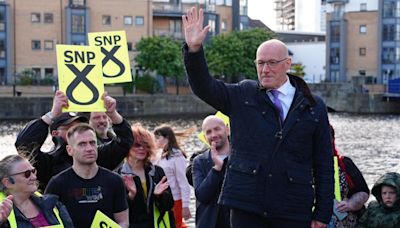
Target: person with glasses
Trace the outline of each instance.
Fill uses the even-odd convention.
[[[202,44],[209,30],[209,26],[203,27],[204,13],[193,7],[182,18],[186,41],[183,47],[184,62],[192,91],[201,99],[230,118],[231,134],[231,152],[221,193],[218,203],[231,208],[231,227],[326,227],[332,215],[334,194],[333,181],[334,172],[327,109],[323,101],[318,97],[313,95],[304,80],[287,72],[291,66],[291,60],[287,46],[281,41],[274,39],[263,42],[257,49],[255,62],[258,80],[244,80],[235,84],[229,84],[216,79],[210,75],[204,55]]]
[[[19,228],[24,227],[45,227],[49,226],[60,227],[75,227],[65,206],[59,201],[57,196],[51,195],[42,195],[37,192],[37,184],[36,169],[32,166],[28,160],[19,155],[8,155],[0,161],[0,203],[0,228],[11,227]]]
[[[129,213],[130,227],[138,228],[159,227],[175,227],[174,216],[172,210],[174,203],[173,197],[163,169],[157,165],[153,165],[150,160],[155,154],[155,144],[153,136],[149,131],[144,129],[139,123],[132,125],[132,132],[136,142],[133,144],[125,161],[122,166],[118,171],[122,176],[126,187],[128,191],[127,195],[129,208]]]

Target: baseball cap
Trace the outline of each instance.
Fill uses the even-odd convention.
[[[52,130],[57,130],[60,126],[64,126],[69,124],[77,120],[81,122],[86,123],[88,122],[88,119],[86,117],[77,115],[77,113],[71,112],[66,112],[68,113],[63,113],[57,117],[53,118],[53,119],[50,125],[50,132],[54,131]]]

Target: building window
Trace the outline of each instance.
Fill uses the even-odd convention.
[[[4,11],[0,11],[0,31],[5,31],[5,13]]]
[[[111,16],[109,15],[103,15],[102,18],[102,24],[105,25],[111,25]]]
[[[367,30],[366,25],[360,25],[359,29],[359,33],[364,34],[368,31]]]
[[[395,37],[395,25],[393,24],[384,24],[383,26],[382,37],[383,41],[393,41]]]
[[[176,38],[181,38],[182,36],[181,20],[170,20],[169,23],[170,21],[169,31],[172,36]]]
[[[53,77],[54,71],[54,69],[52,68],[45,68],[45,77]]]
[[[330,51],[330,63],[333,64],[339,64],[340,60],[340,53],[339,48],[331,48]]]
[[[32,40],[32,50],[40,50],[41,48],[41,41],[39,40]]]
[[[395,52],[394,48],[383,48],[382,51],[382,63],[385,64],[391,64],[395,63]]]
[[[133,51],[133,49],[132,46],[133,48],[132,44],[133,46],[132,42],[127,42],[128,51]]]
[[[386,18],[398,16],[400,16],[399,7],[396,7],[396,2],[392,1],[384,1],[383,6],[383,17]]]
[[[71,4],[75,6],[85,6],[85,0],[70,0],[70,4]]]
[[[39,79],[41,76],[41,68],[32,68],[33,77],[36,79]]]
[[[44,49],[47,50],[53,50],[54,48],[54,44],[52,40],[45,40],[44,43]]]
[[[210,26],[209,33],[210,31],[211,35],[215,35],[216,31],[216,25],[215,20],[214,18],[210,18],[208,21],[208,25]]]
[[[366,71],[364,70],[359,70],[359,75],[364,76],[366,75]]]
[[[135,19],[135,25],[138,26],[143,26],[144,24],[144,17],[142,16],[136,16]]]
[[[132,16],[124,16],[124,25],[128,25],[129,26],[133,24],[133,20]]]
[[[359,56],[366,56],[366,49],[364,46],[363,48],[359,48]]]
[[[5,40],[0,40],[0,58],[5,58],[6,56],[6,49]]]
[[[221,30],[223,31],[227,31],[227,22],[224,20],[222,20],[221,25]]]
[[[34,23],[40,23],[41,19],[41,17],[40,13],[31,13],[31,22]]]
[[[330,73],[330,76],[331,82],[339,82],[339,81],[340,77],[339,79],[340,72],[336,70],[332,70]]]
[[[53,23],[53,14],[51,13],[44,13],[44,23]]]
[[[331,42],[339,42],[340,40],[340,25],[333,24],[332,23],[330,31],[331,29],[330,36]]]
[[[72,15],[72,33],[84,33],[85,31],[85,19],[83,15]]]
[[[361,3],[360,6],[360,11],[367,11],[367,3]]]

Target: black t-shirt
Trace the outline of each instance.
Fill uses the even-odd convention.
[[[75,227],[81,227],[85,228],[90,226],[97,210],[99,210],[110,218],[114,220],[113,214],[124,211],[128,208],[126,197],[126,190],[121,177],[114,173],[103,168],[99,167],[97,174],[91,179],[84,179],[80,177],[70,168],[53,177],[47,186],[45,193],[58,195],[60,200],[66,207],[73,221]]]

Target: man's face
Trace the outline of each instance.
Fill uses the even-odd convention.
[[[383,203],[388,207],[392,207],[394,203],[398,200],[397,193],[396,189],[394,187],[388,186],[383,185],[381,189],[381,195]]]
[[[210,145],[214,142],[216,145],[216,149],[218,150],[226,145],[228,142],[229,131],[225,124],[224,124],[222,120],[216,119],[209,119],[205,122],[204,122],[202,127],[207,141]]]
[[[67,125],[63,125],[57,128],[58,129],[52,132],[52,136],[58,136],[62,138],[66,143],[67,141],[67,131],[72,127],[80,123],[80,121],[78,120],[76,120],[71,123]]]
[[[90,115],[89,124],[95,129],[97,134],[102,137],[107,137],[107,131],[109,130],[110,124],[108,117],[104,112],[92,112]]]
[[[81,164],[87,164],[87,165],[95,163],[97,159],[98,154],[97,153],[97,142],[95,133],[91,130],[85,130],[87,131],[79,132],[75,132],[71,137],[67,146],[67,150],[69,155],[73,157],[74,163],[77,162]]]
[[[278,45],[273,43],[267,44],[262,44],[259,48],[256,55],[256,60],[255,60],[257,71],[259,81],[262,86],[267,89],[276,89],[283,85],[286,81],[286,72],[290,69],[291,63],[291,59],[287,55],[286,49],[285,49]]]

